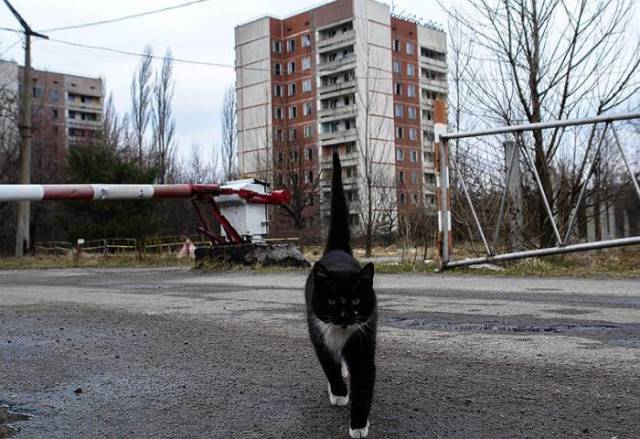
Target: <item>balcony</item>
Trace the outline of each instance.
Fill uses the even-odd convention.
[[[318,90],[319,94],[323,95],[331,93],[337,93],[335,94],[347,92],[354,93],[355,89],[356,81],[354,80],[349,81],[345,81],[338,83],[324,86],[320,86]]]
[[[358,177],[356,176],[347,177],[343,175],[343,185],[345,189],[349,189],[357,186],[358,181]],[[331,180],[332,179],[328,178],[326,179],[322,179],[320,180],[320,184],[321,188],[330,188],[332,184]]]
[[[341,154],[340,156],[341,164],[344,166],[357,165],[359,156],[358,152],[353,152],[346,154]],[[333,160],[331,155],[321,157],[320,162],[321,168],[326,169],[332,169]]]
[[[323,145],[327,145],[339,143],[350,142],[355,142],[357,139],[357,130],[354,128],[339,131],[323,133],[319,133],[319,139]]]
[[[447,73],[448,70],[446,61],[437,60],[432,58],[421,56],[420,59],[421,66],[428,68],[435,71],[443,73]]]
[[[339,48],[344,45],[353,44],[355,38],[355,34],[354,30],[349,30],[349,31],[337,33],[335,36],[327,38],[322,39],[317,42],[317,47],[319,52],[334,50]]]
[[[102,127],[102,120],[83,120],[79,118],[76,119],[72,118],[68,118],[67,123],[70,128],[78,128],[85,129],[83,128],[93,129],[97,129]]]
[[[438,93],[447,94],[448,92],[448,83],[446,79],[442,80],[427,78],[422,77],[420,81],[421,81],[421,86],[425,87],[429,89]]]
[[[327,122],[332,120],[341,119],[345,119],[347,118],[352,119],[356,117],[357,107],[354,105],[345,106],[320,110],[318,114],[321,122]]]
[[[329,73],[333,73],[349,69],[355,68],[355,64],[356,58],[354,53],[338,58],[332,61],[324,61],[319,63],[318,67],[323,75]]]

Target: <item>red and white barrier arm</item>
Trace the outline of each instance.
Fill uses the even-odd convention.
[[[288,203],[290,196],[287,191],[274,191],[269,194],[263,194],[243,189],[234,189],[214,184],[179,184],[157,185],[103,184],[70,184],[66,185],[0,185],[0,201],[31,201],[76,200],[122,200],[145,199],[188,198],[199,196],[208,195],[214,196],[233,194],[237,195],[250,203],[274,204],[278,205]]]

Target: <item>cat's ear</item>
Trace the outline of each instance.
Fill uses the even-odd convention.
[[[315,277],[321,279],[329,279],[331,278],[329,273],[322,263],[318,262],[316,262],[313,267],[313,272]]]
[[[367,263],[361,270],[359,275],[359,279],[364,282],[369,282],[369,283],[373,281],[374,273],[374,264],[372,263]]]

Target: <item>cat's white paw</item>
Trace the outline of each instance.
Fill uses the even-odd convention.
[[[365,427],[360,429],[353,429],[349,428],[349,434],[351,438],[365,438],[368,436],[369,430],[369,423],[367,420],[367,423]]]
[[[341,372],[343,379],[345,379],[349,378],[350,375],[349,372],[346,362],[343,360],[341,363]]]
[[[347,396],[337,396],[332,394],[330,384],[328,384],[328,392],[331,405],[338,406],[345,406],[348,404],[349,400],[348,394]]]

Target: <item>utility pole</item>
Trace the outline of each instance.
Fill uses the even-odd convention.
[[[13,7],[8,0],[4,0],[5,4],[16,18],[22,27],[25,37],[25,55],[22,94],[22,122],[20,127],[22,142],[20,153],[20,184],[31,184],[31,146],[32,128],[31,124],[32,110],[32,83],[31,60],[31,36],[47,39],[49,37],[33,31],[28,24]],[[15,256],[20,258],[30,246],[30,202],[23,202],[17,204],[16,247]]]

